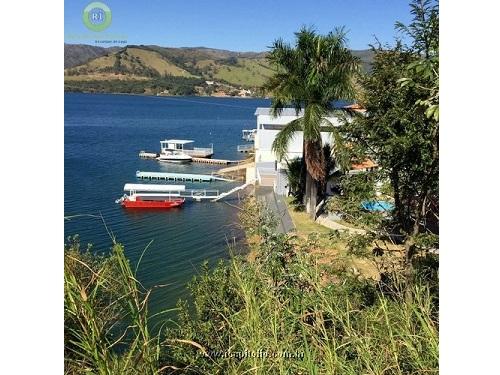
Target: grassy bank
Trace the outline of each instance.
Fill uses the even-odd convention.
[[[148,330],[147,301],[151,292],[142,288],[134,276],[136,267],[127,263],[121,246],[116,244],[110,257],[98,258],[80,250],[75,241],[67,246],[65,259],[66,371],[72,374],[88,372],[103,374],[226,373],[363,374],[425,374],[438,372],[438,304],[436,262],[428,259],[418,267],[412,280],[405,279],[396,267],[385,269],[379,281],[356,274],[342,262],[321,263],[312,249],[315,245],[310,241],[275,233],[275,219],[253,200],[245,205],[240,218],[247,234],[253,238],[253,260],[234,256],[227,262],[222,261],[212,270],[206,264],[189,285],[193,303],[179,300],[177,324],[166,321],[162,329],[153,335]]]

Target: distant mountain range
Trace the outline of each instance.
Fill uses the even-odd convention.
[[[201,47],[171,48],[152,45],[129,45],[125,47],[114,47],[106,48],[80,44],[65,44],[65,91],[114,92],[177,95],[214,95],[223,96],[227,95],[238,96],[258,95],[260,87],[273,72],[266,59],[266,52],[238,52]],[[373,58],[372,50],[359,50],[352,53],[360,58],[364,69],[368,71]]]

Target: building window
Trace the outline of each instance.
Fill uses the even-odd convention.
[[[281,124],[262,124],[262,128],[265,130],[281,130],[283,129],[285,125]]]

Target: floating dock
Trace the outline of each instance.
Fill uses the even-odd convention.
[[[137,171],[135,176],[139,179],[146,180],[156,180],[175,181],[198,182],[228,181],[229,182],[234,180],[215,175],[193,174],[174,173],[166,172],[149,172]]]
[[[249,153],[254,152],[254,145],[252,144],[248,144],[246,145],[239,145],[237,146],[237,150],[238,152]]]
[[[192,161],[197,163],[214,164],[224,165],[231,164],[236,164],[240,162],[239,160],[234,161],[230,160],[220,159],[214,159],[200,158],[194,157],[193,156]]]

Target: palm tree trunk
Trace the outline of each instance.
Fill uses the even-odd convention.
[[[314,221],[316,218],[316,211],[318,192],[318,184],[311,176],[310,203],[310,216]]]
[[[316,217],[316,212],[318,188],[318,183],[313,178],[309,172],[307,172],[306,177],[306,188],[304,198],[304,204],[306,208],[306,211],[310,216],[314,221]]]
[[[310,207],[311,193],[311,189],[313,181],[312,177],[308,171],[306,171],[306,182],[305,186],[304,203],[303,201],[307,213],[310,213]]]

